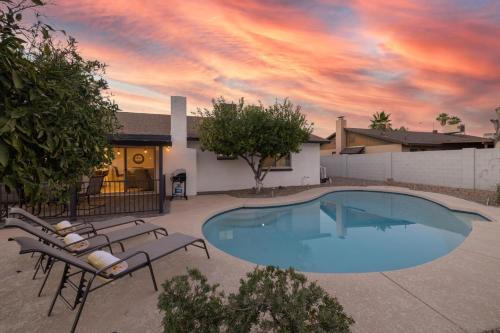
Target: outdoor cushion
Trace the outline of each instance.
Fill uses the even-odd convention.
[[[70,233],[65,236],[63,240],[64,242],[68,247],[69,244],[69,248],[74,251],[81,251],[86,249],[90,245],[88,241],[78,234],[74,233]]]
[[[71,230],[76,228],[72,228],[71,229],[72,225],[69,221],[65,220],[54,225],[54,227],[56,231],[58,234],[63,235],[68,234],[66,233],[70,232],[75,230]]]
[[[120,260],[120,259],[105,251],[99,250],[100,251],[95,251],[90,254],[87,258],[88,263],[97,269],[100,270],[111,265],[116,262]],[[113,266],[105,271],[106,274],[111,274],[115,275],[122,272],[128,268],[127,262],[123,261]]]

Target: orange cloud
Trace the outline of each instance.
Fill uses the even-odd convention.
[[[318,0],[309,2],[268,0],[244,2],[215,0],[211,1],[180,0],[164,1],[110,1],[82,0],[77,7],[70,0],[61,0],[47,9],[47,18],[77,38],[85,56],[102,60],[109,65],[107,74],[117,101],[124,111],[168,112],[168,95],[187,95],[190,109],[209,106],[211,98],[219,96],[235,99],[244,96],[250,101],[272,102],[276,98],[290,97],[295,103],[300,103],[321,136],[331,133],[337,115],[346,115],[350,126],[366,127],[372,113],[383,109],[391,113],[397,126],[405,125],[413,129],[431,130],[436,113],[443,112],[457,114],[467,122],[468,128],[477,134],[488,131],[488,114],[500,103],[497,98],[500,87],[500,46],[498,42],[500,9],[498,2],[490,1],[480,4],[470,1],[411,2],[399,0],[351,1]]]

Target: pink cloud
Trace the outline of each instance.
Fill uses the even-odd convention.
[[[290,97],[294,102],[302,105],[310,120],[315,122],[318,135],[326,135],[332,132],[335,119],[338,115],[346,115],[350,126],[366,127],[372,113],[383,109],[392,113],[395,123],[415,129],[431,130],[436,113],[443,112],[457,114],[466,121],[469,129],[478,134],[488,131],[488,113],[500,103],[497,98],[500,87],[500,46],[498,42],[500,9],[497,2],[461,7],[453,1],[427,2],[413,2],[390,0],[346,2],[342,1],[285,2],[268,0],[247,2],[225,1],[106,1],[82,0],[77,7],[70,0],[61,0],[47,9],[48,18],[77,38],[86,57],[101,59],[109,65],[108,72],[116,98],[124,111],[162,112],[168,110],[168,95],[187,95],[191,108],[209,106],[211,98],[223,95],[234,99],[244,96],[250,101],[272,102],[276,98]],[[112,82],[123,82],[130,87],[125,90]]]

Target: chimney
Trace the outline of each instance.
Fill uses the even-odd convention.
[[[171,127],[170,131],[173,149],[186,148],[187,146],[187,126],[186,103],[186,97],[182,96],[171,96]]]
[[[346,126],[346,121],[344,118],[344,116],[340,116],[336,121],[336,154],[340,154],[342,150],[346,147],[346,134],[345,130]]]

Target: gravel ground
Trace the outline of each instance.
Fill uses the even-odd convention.
[[[492,191],[464,189],[420,184],[405,183],[390,181],[377,181],[335,177],[332,184],[326,184],[310,186],[296,186],[272,188],[264,188],[261,193],[255,194],[254,189],[235,190],[223,192],[218,192],[241,198],[262,198],[276,196],[282,196],[294,194],[308,189],[317,187],[340,186],[372,186],[383,185],[409,188],[413,190],[431,192],[444,194],[487,205],[498,206],[496,202],[496,193]]]

